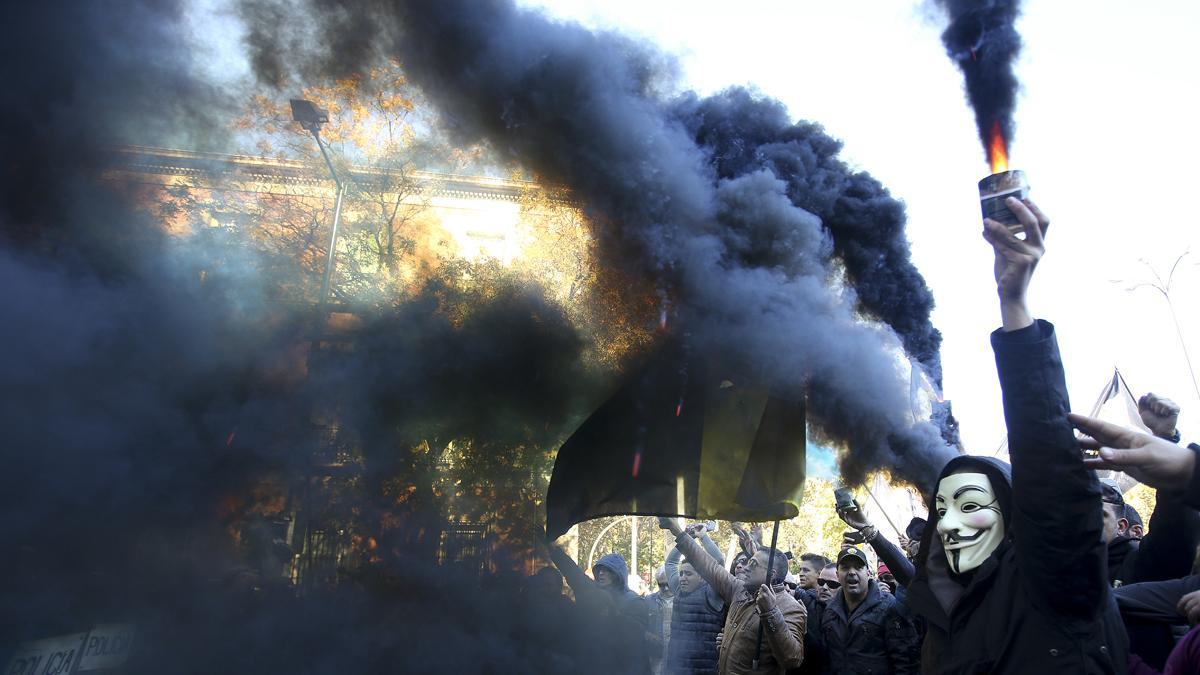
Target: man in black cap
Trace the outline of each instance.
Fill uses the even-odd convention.
[[[919,672],[919,649],[916,629],[891,594],[881,592],[876,581],[868,576],[869,565],[866,555],[857,547],[847,547],[840,553],[837,564],[837,572],[840,588],[828,603],[821,621],[821,641],[824,651],[824,673],[828,675],[844,675],[870,673],[908,674]]]

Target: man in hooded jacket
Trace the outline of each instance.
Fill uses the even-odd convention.
[[[1098,479],[1086,466],[1068,418],[1069,403],[1053,325],[1031,317],[1026,302],[1027,285],[1044,250],[1044,234],[1049,221],[1031,202],[1009,198],[1006,205],[1020,219],[1024,240],[996,220],[985,220],[984,238],[993,246],[1003,328],[991,335],[1003,396],[1012,467],[990,457],[960,456],[949,461],[939,476],[908,597],[909,605],[926,623],[921,665],[923,673],[1125,673],[1127,660],[1127,642],[1108,582]]]
[[[649,675],[651,671],[646,635],[649,624],[649,613],[645,600],[628,588],[628,567],[622,556],[613,552],[604,556],[592,566],[594,579],[589,579],[572,559],[556,546],[550,546],[551,558],[575,593],[577,606],[611,627],[614,647],[620,649],[627,662],[622,671],[639,675]]]

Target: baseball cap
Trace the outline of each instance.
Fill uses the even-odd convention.
[[[839,553],[838,560],[839,565],[845,558],[852,557],[858,559],[864,567],[869,564],[866,555],[859,549],[855,547],[846,547]]]

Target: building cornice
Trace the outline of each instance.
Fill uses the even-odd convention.
[[[186,150],[140,146],[121,146],[114,149],[111,170],[147,176],[177,177],[198,185],[231,182],[245,182],[314,188],[331,187],[331,181],[323,164],[256,156],[192,151]],[[412,181],[419,192],[431,197],[519,202],[523,192],[540,189],[536,182],[511,179],[420,171],[404,172],[371,167],[355,166],[349,170],[357,184],[397,185],[399,181]]]

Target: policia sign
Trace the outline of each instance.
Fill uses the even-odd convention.
[[[134,636],[133,626],[123,624],[106,624],[97,626],[88,632],[65,635],[25,643],[18,646],[4,671],[4,675],[62,675],[93,672],[97,673],[114,672],[126,663]]]

